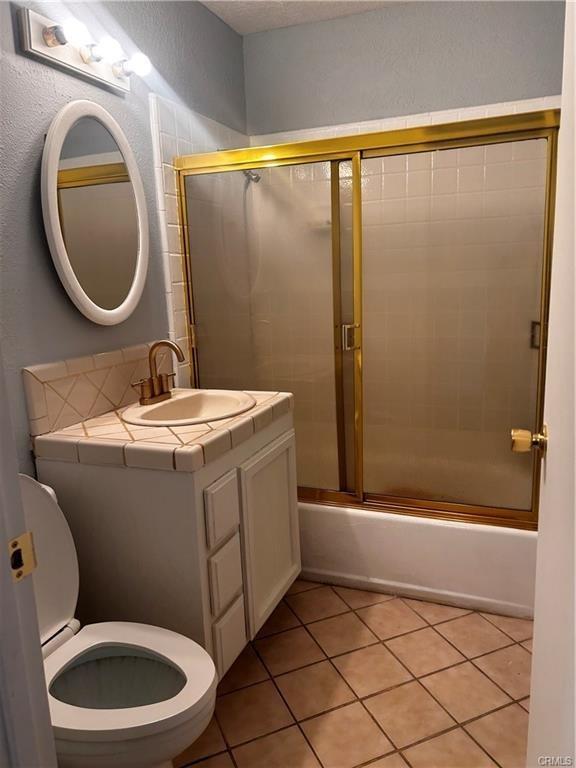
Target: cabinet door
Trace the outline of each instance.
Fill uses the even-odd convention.
[[[301,568],[295,461],[295,447],[294,432],[290,431],[263,449],[239,468],[242,500],[242,530],[244,541],[245,590],[250,638],[254,637],[281,599]]]

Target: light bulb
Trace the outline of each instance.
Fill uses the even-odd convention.
[[[90,34],[85,24],[75,19],[71,18],[61,25],[65,37],[67,42],[74,46],[80,46],[88,44],[90,41]]]
[[[113,65],[113,71],[117,78],[128,78],[132,73],[142,77],[146,76],[151,71],[152,67],[150,60],[146,55],[140,52],[136,52],[129,60],[123,59],[116,61]]]
[[[106,61],[108,63],[112,64],[124,58],[124,54],[120,43],[112,37],[107,36],[102,38],[97,45],[98,53],[102,60]]]
[[[152,68],[150,60],[146,55],[141,52],[137,52],[125,63],[124,70],[128,73],[133,73],[140,77],[143,77],[149,74]]]

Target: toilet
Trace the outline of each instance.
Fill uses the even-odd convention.
[[[79,571],[76,551],[70,530],[52,489],[25,475],[19,477],[27,528],[32,531],[38,564],[33,576],[49,703],[59,767],[67,768],[168,768],[173,758],[199,737],[211,720],[215,704],[217,675],[213,660],[201,646],[180,634],[154,626],[128,622],[104,622],[81,627],[74,617],[79,591]]]

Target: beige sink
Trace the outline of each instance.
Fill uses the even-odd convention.
[[[230,418],[249,410],[257,404],[252,396],[240,391],[216,390],[173,389],[171,398],[156,404],[145,406],[135,405],[128,408],[121,414],[122,420],[130,424],[145,426],[184,426]]]

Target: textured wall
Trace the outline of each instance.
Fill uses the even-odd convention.
[[[387,4],[383,9],[338,19],[248,35],[244,39],[248,133],[262,133],[349,122],[558,94],[561,90],[564,4],[560,2],[412,2]]]
[[[122,41],[129,53],[131,47],[139,47],[149,55],[157,69],[145,83],[135,77],[132,93],[124,97],[18,54],[16,27],[11,18],[15,10],[7,3],[0,3],[0,76],[2,85],[0,198],[2,205],[0,268],[0,329],[13,424],[23,471],[31,471],[26,416],[20,372],[23,366],[115,349],[166,335],[168,328],[154,187],[154,176],[148,102],[148,89],[183,100],[202,113],[236,126],[244,126],[241,38],[198,3],[145,3],[134,2],[67,6],[67,10],[88,21],[92,29],[101,26]],[[124,128],[141,170],[148,206],[151,239],[150,262],[147,284],[139,307],[126,322],[113,327],[96,326],[79,314],[63,290],[52,265],[44,234],[40,203],[40,168],[44,137],[57,110],[73,99],[92,99],[107,109]],[[63,6],[46,3],[38,10],[56,19],[63,11]]]

